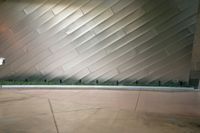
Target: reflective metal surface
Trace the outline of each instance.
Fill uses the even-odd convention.
[[[97,79],[103,81],[115,80],[124,81],[134,80],[149,82],[156,80],[160,80],[164,82],[171,80],[179,80],[188,81],[190,68],[191,56],[196,20],[198,4],[198,0],[0,0],[0,55],[6,58],[7,62],[5,66],[0,68],[0,79],[20,79],[36,77],[39,79],[49,79],[47,80],[59,79],[66,80],[71,79],[87,81],[92,81]]]

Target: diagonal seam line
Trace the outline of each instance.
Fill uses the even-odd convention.
[[[53,118],[54,123],[56,128],[57,133],[59,133],[58,125],[57,124],[53,110],[52,105],[50,99],[48,99],[48,101],[50,108]]]
[[[139,90],[139,94],[138,95],[137,100],[134,111],[138,110],[137,109],[137,107],[138,105],[141,92],[141,90]]]

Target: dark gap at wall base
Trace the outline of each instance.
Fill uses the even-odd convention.
[[[95,85],[103,85],[120,86],[153,86],[170,87],[194,87],[194,84],[188,83],[189,82],[179,81],[170,81],[163,83],[160,81],[154,81],[150,83],[146,82],[142,82],[136,81],[137,82],[127,81],[122,81],[124,82],[116,81],[112,81],[102,82],[101,80],[97,80],[92,82],[86,82],[78,80],[62,81],[61,79],[59,80],[47,81],[46,79],[44,80],[30,80],[27,79],[23,80],[0,80],[0,85]]]

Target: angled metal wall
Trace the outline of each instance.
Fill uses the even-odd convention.
[[[191,54],[195,28],[198,0],[2,0],[0,4],[0,56],[6,57],[6,65],[0,68],[0,79],[20,79],[38,77],[36,78],[52,80],[58,78],[65,80],[72,79],[91,81],[98,79],[102,81],[114,80],[125,81],[130,80],[134,81],[136,80],[150,82],[156,80],[160,80],[165,82],[171,80],[179,80],[188,81],[191,61]]]

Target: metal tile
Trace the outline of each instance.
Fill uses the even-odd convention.
[[[37,30],[40,32],[40,33],[48,31],[48,30],[56,25],[72,14],[77,10],[89,0],[80,0],[75,2],[74,3],[58,14],[44,25]]]
[[[50,73],[59,67],[62,66],[72,59],[78,56],[78,55],[76,51],[72,51],[69,53],[58,53],[55,55],[54,55],[47,57],[47,58],[43,64],[41,63],[36,66],[38,69],[39,70],[44,74],[46,74]]]
[[[33,4],[31,4],[25,8],[24,7],[24,11],[27,15],[35,11],[36,10],[48,0],[41,0],[43,1],[39,0],[33,0],[32,3]]]
[[[98,4],[100,4],[105,0],[90,0],[90,1],[80,8],[83,13],[86,14],[90,12],[90,11],[94,9],[98,6],[100,5]]]

